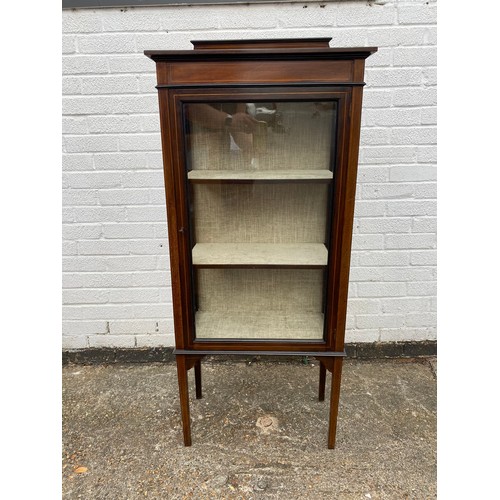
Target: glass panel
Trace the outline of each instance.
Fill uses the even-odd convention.
[[[258,179],[269,175],[269,171],[280,171],[285,175],[290,170],[296,177],[301,172],[314,178],[321,174],[331,179],[330,168],[330,150],[332,142],[332,127],[336,110],[336,102],[325,102],[236,103],[202,104],[186,104],[186,111],[188,130],[189,170],[206,172],[190,172],[190,178],[201,179],[204,175],[209,177],[217,175],[209,171],[263,171]]]
[[[185,117],[192,251],[196,338],[303,340],[322,340],[326,281],[328,216],[331,205],[333,171],[331,162],[334,150],[336,115],[336,102],[246,102],[185,104]]]

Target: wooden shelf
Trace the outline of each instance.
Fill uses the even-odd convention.
[[[261,311],[252,314],[233,311],[229,312],[225,311],[210,312],[198,311],[195,316],[196,334],[197,339],[262,339],[315,340],[323,340],[324,315],[320,313],[285,313],[278,311]]]
[[[192,261],[194,266],[201,267],[285,267],[320,268],[327,266],[328,253],[324,244],[307,243],[291,244],[251,243],[197,243],[192,250]]]
[[[282,181],[293,182],[331,182],[333,178],[333,172],[329,170],[310,170],[237,170],[233,171],[229,170],[193,170],[188,172],[188,179],[194,183],[212,183],[235,182],[278,182]]]

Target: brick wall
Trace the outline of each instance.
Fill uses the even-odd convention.
[[[154,63],[142,54],[145,49],[191,49],[191,39],[299,37],[332,36],[331,46],[379,46],[379,51],[367,60],[360,157],[346,341],[351,342],[422,340],[435,339],[436,309],[436,3],[431,1],[391,1],[323,3],[159,7],[63,11],[63,349],[94,347],[136,347],[173,345],[173,323],[159,125]]]

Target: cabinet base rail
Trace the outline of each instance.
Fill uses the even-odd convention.
[[[195,349],[191,350],[177,349],[173,349],[173,355],[190,355],[194,356],[199,355],[203,356],[208,355],[212,355],[247,356],[251,355],[256,356],[289,356],[312,357],[346,357],[346,351],[277,351],[255,350],[211,350]]]

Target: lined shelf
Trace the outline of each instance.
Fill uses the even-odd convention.
[[[197,243],[192,250],[192,261],[194,266],[201,267],[290,267],[321,268],[327,266],[328,252],[324,244],[309,243],[287,244],[261,243]]]
[[[195,315],[196,335],[197,339],[267,339],[322,340],[324,328],[324,315],[320,313],[283,313],[279,311],[261,311],[252,314],[233,311],[222,311],[212,312],[198,311]]]
[[[188,172],[188,179],[194,183],[209,183],[232,182],[277,182],[281,181],[296,182],[331,182],[333,178],[333,172],[325,169],[317,170],[308,169],[310,170],[217,170],[192,170]]]

